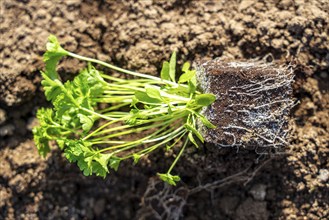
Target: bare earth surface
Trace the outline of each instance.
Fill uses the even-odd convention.
[[[329,0],[223,1],[208,2],[204,1],[153,1],[126,2],[69,0],[65,1],[29,0],[19,1],[1,0],[0,28],[0,219],[215,219],[326,219],[329,215],[329,46]],[[157,75],[162,62],[167,59],[175,48],[179,53],[179,62],[220,57],[245,60],[267,56],[281,63],[294,62],[295,69],[294,97],[299,100],[291,115],[290,125],[291,131],[290,145],[281,155],[258,155],[253,151],[230,149],[221,149],[208,145],[198,151],[191,146],[175,170],[182,178],[182,183],[175,188],[171,188],[157,181],[156,172],[165,170],[172,158],[159,151],[134,167],[128,162],[106,178],[84,177],[75,165],[69,164],[55,147],[49,156],[43,160],[38,154],[32,139],[31,129],[36,123],[35,114],[38,107],[47,105],[40,87],[40,71],[43,67],[42,56],[49,33],[55,34],[66,49],[145,73]],[[73,60],[64,60],[59,69],[62,76],[72,77],[83,64]]]

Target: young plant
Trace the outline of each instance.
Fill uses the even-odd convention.
[[[117,170],[121,161],[131,159],[136,164],[142,156],[147,155],[161,147],[165,146],[167,150],[173,148],[180,140],[185,139],[177,156],[167,172],[162,174],[158,174],[161,179],[174,186],[180,179],[178,175],[172,175],[172,170],[186,147],[189,141],[198,147],[198,140],[204,142],[203,138],[196,128],[196,123],[199,119],[204,125],[210,128],[215,128],[200,112],[203,107],[209,105],[216,100],[213,94],[202,94],[196,86],[195,70],[190,70],[190,63],[185,63],[182,68],[183,73],[176,83],[176,52],[172,54],[169,62],[164,62],[161,71],[161,78],[126,70],[98,60],[78,55],[63,49],[60,45],[55,36],[51,35],[47,44],[47,50],[44,55],[45,71],[41,73],[43,78],[41,83],[44,89],[47,100],[52,102],[53,108],[42,108],[38,110],[37,115],[41,125],[33,129],[35,143],[40,154],[44,156],[50,151],[49,142],[56,141],[58,146],[63,150],[66,158],[71,162],[75,162],[86,176],[93,174],[104,177],[109,173],[109,168]],[[61,58],[66,56],[76,58],[88,62],[87,68],[83,69],[72,81],[62,82],[56,70],[56,66]],[[110,76],[96,69],[91,63],[101,65],[118,72],[134,76],[133,80]],[[99,103],[106,103],[106,108],[98,108]]]

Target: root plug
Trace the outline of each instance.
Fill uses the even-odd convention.
[[[216,101],[210,106],[203,109],[202,114],[206,116],[216,127],[215,129],[208,129],[200,123],[198,128],[206,142],[212,143],[222,147],[241,147],[254,148],[260,153],[264,153],[273,148],[279,148],[287,144],[289,113],[295,102],[292,97],[292,84],[294,76],[291,66],[275,66],[277,65],[261,62],[226,62],[216,59],[211,61],[198,63],[196,66],[197,72],[197,79],[198,85],[202,92],[211,93],[216,96]]]

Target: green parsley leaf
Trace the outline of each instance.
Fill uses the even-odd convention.
[[[196,148],[199,148],[199,146],[193,136],[193,133],[191,132],[189,132],[188,137],[189,140],[194,144]]]
[[[196,113],[197,116],[206,127],[212,129],[216,128],[216,125],[213,124],[204,116],[202,114]]]
[[[169,69],[169,62],[165,61],[164,61],[162,66],[161,73],[160,72],[161,79],[166,80],[170,80]]]
[[[194,93],[195,93],[197,87],[197,83],[195,75],[188,81],[189,92],[193,94]]]
[[[201,106],[207,106],[211,104],[216,100],[216,96],[212,94],[200,94],[202,95],[197,95],[195,98],[197,104]]]
[[[77,162],[78,166],[85,176],[88,176],[94,174],[97,176],[106,177],[107,173],[109,173],[107,166],[109,162],[110,155],[98,153],[94,151],[90,148],[91,144],[85,141],[77,140],[66,140],[66,146],[67,146],[64,151],[64,154],[67,159],[71,162]]]
[[[161,101],[162,99],[162,97],[158,88],[152,86],[148,86],[144,89],[146,89],[146,94],[151,98],[157,99]]]
[[[166,173],[164,174],[158,173],[158,175],[162,181],[163,180],[165,182],[166,182],[171,185],[176,186],[176,183],[180,181],[180,177],[178,175],[174,175],[176,176],[169,174],[171,173]]]
[[[55,100],[58,95],[62,93],[61,85],[62,86],[63,86],[62,83],[58,80],[53,80],[50,78],[48,76],[45,72],[41,72],[43,79],[41,82],[42,85],[44,90],[45,90],[45,95],[47,100],[50,101]]]
[[[199,140],[203,143],[204,143],[204,138],[202,136],[195,128],[188,124],[185,124],[184,127],[188,130],[190,131],[197,136]]]
[[[85,115],[81,114],[77,114],[77,116],[80,120],[80,122],[82,125],[82,129],[86,132],[87,132],[92,128],[94,121],[92,117],[93,116],[89,116],[89,117]]]
[[[161,103],[161,100],[154,98],[150,98],[152,97],[148,96],[146,92],[137,91],[135,93],[135,97],[141,102],[143,103],[147,103],[152,104]]]
[[[169,68],[169,73],[170,79],[174,82],[176,82],[175,78],[176,74],[175,76],[176,72],[176,54],[175,50],[172,54],[171,59],[170,57]]]
[[[43,157],[44,157],[50,152],[49,141],[50,141],[47,137],[46,132],[43,127],[37,127],[33,128],[34,139],[36,146],[38,150],[38,153]]]
[[[102,167],[104,171],[106,171],[107,174],[109,172],[108,167],[109,162],[112,156],[111,154],[106,154],[99,153],[95,154],[95,155],[93,159],[99,163]]]
[[[178,83],[182,83],[187,82],[193,78],[195,76],[196,72],[195,70],[189,70],[190,66],[190,63],[189,62],[185,62],[182,68],[183,73],[180,77]]]
[[[139,161],[141,157],[141,155],[137,154],[133,154],[134,165],[135,163],[136,165]]]
[[[180,76],[178,83],[183,83],[189,81],[191,79],[195,76],[196,72],[195,70],[187,70],[185,73]]]
[[[109,160],[109,163],[110,167],[116,171],[117,171],[120,164],[121,160],[119,157],[111,156]]]
[[[57,139],[56,142],[60,149],[63,150],[65,146],[65,140],[61,139]]]
[[[105,178],[107,175],[109,173],[107,168],[105,169],[100,163],[92,162],[92,173],[96,175],[97,176],[99,176]]]
[[[166,89],[166,93],[170,94],[179,95],[183,97],[189,98],[190,94],[189,88],[185,87],[186,86],[179,85],[179,86],[172,88],[170,88]]]
[[[189,62],[185,62],[183,65],[182,70],[182,72],[187,72],[188,71],[190,67],[190,63]]]
[[[64,56],[68,55],[68,52],[61,47],[57,39],[54,35],[50,35],[48,38],[48,42],[46,45],[47,50],[45,54],[43,55],[43,59],[46,64],[46,72],[45,72],[49,78],[53,80],[58,79],[58,75],[56,71],[56,66],[60,59]]]

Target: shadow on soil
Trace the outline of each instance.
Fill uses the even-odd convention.
[[[202,151],[193,150],[181,160],[175,171],[181,174],[182,182],[175,188],[166,186],[155,178],[151,178],[158,171],[164,171],[172,158],[161,158],[162,152],[156,154],[135,167],[128,163],[122,165],[117,173],[113,173],[105,179],[94,177],[84,177],[74,164],[69,164],[56,149],[44,164],[34,163],[19,165],[7,158],[10,165],[17,173],[12,179],[0,177],[0,182],[5,188],[9,188],[12,194],[8,202],[15,209],[10,211],[6,205],[0,208],[4,218],[12,211],[14,219],[32,218],[47,219],[171,219],[179,218],[184,219],[272,219],[281,215],[280,204],[287,196],[294,196],[297,192],[284,186],[284,177],[297,180],[299,179],[293,176],[293,169],[286,166],[285,157],[270,160],[264,159],[249,151],[241,151],[237,153],[231,149],[215,150],[208,146]],[[22,182],[26,185],[13,184],[11,180],[20,177]],[[151,192],[155,180],[156,190]],[[310,201],[316,194],[309,194]],[[157,168],[153,164],[160,164]],[[181,200],[174,201],[176,197]],[[302,195],[304,200],[306,195]]]

